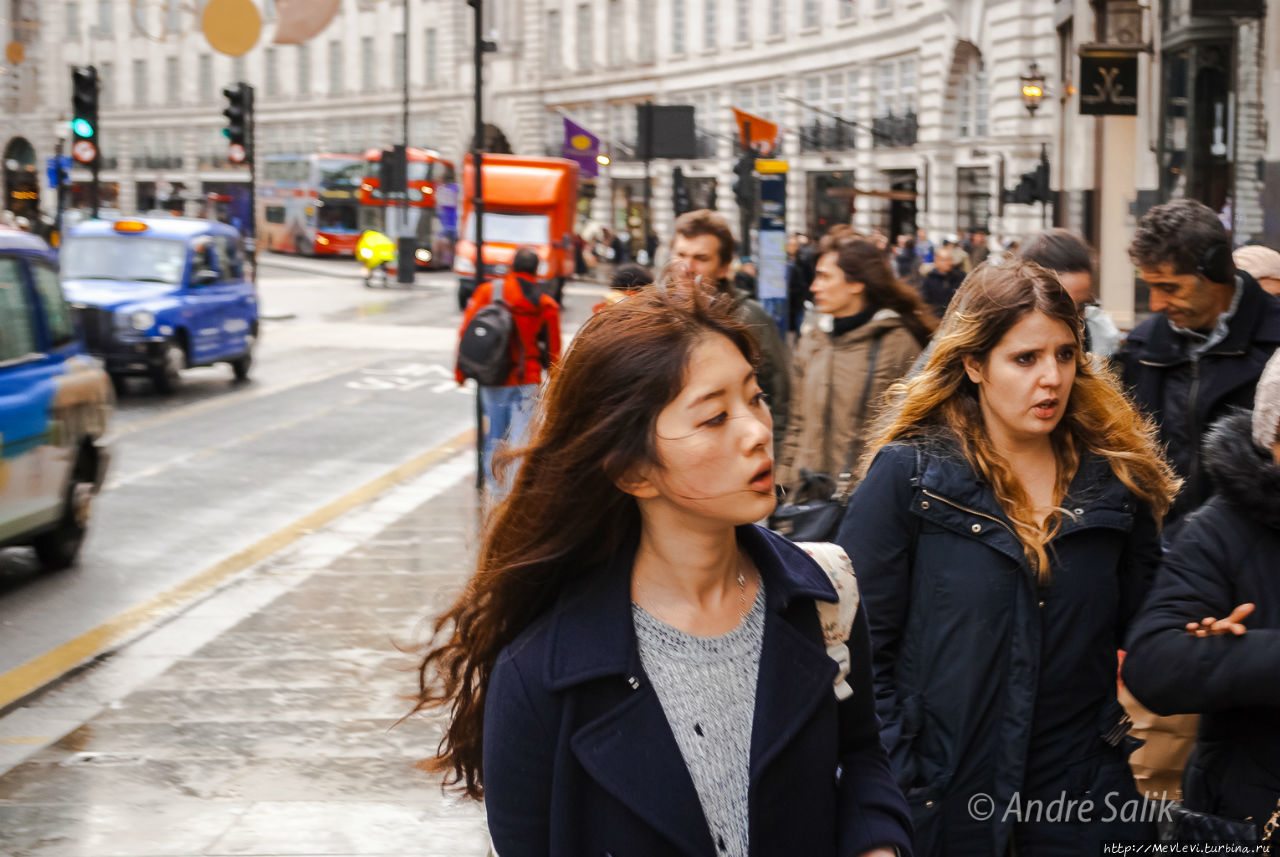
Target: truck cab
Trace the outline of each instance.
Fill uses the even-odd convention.
[[[572,233],[577,204],[578,168],[576,163],[567,159],[485,154],[482,159],[483,200],[485,205],[483,228],[483,263],[477,277],[474,210],[472,204],[474,189],[474,165],[470,156],[464,161],[463,182],[460,189],[462,220],[461,237],[456,246],[454,270],[459,276],[458,303],[464,309],[479,281],[506,275],[518,247],[529,246],[536,250],[540,260],[538,278],[547,294],[561,302],[564,283],[575,272]]]

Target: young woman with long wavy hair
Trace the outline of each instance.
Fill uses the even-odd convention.
[[[1159,559],[1158,526],[1180,484],[1157,448],[1153,426],[1136,412],[1111,377],[1086,358],[1075,304],[1050,271],[1016,260],[1003,267],[980,266],[961,287],[934,340],[934,350],[920,373],[890,391],[888,406],[869,445],[869,467],[849,506],[838,535],[858,573],[873,638],[876,694],[886,748],[913,815],[917,854],[1094,855],[1104,839],[1141,839],[1152,833],[1126,760],[1134,743],[1116,693],[1117,651]]]
[[[484,533],[476,572],[455,604],[435,623],[436,637],[421,665],[418,709],[447,711],[448,723],[436,754],[423,764],[472,798],[484,798],[494,845],[501,855],[887,855],[911,853],[906,810],[878,736],[871,682],[868,632],[861,610],[850,635],[852,696],[839,702],[832,687],[836,669],[822,639],[815,603],[837,599],[826,573],[798,547],[751,523],[773,510],[771,419],[756,377],[756,347],[725,296],[672,284],[645,290],[599,312],[578,333],[547,388],[510,495],[496,510]]]

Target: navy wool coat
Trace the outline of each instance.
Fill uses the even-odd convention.
[[[1146,823],[1124,823],[1121,813],[1141,813],[1127,758],[1137,740],[1127,736],[1117,692],[1117,652],[1128,624],[1141,602],[1160,554],[1154,518],[1115,477],[1102,457],[1083,455],[1064,505],[1072,513],[1050,544],[1052,582],[1040,585],[990,486],[978,480],[953,441],[936,437],[932,443],[892,444],[880,450],[851,500],[837,537],[856,567],[872,637],[876,694],[886,748],[914,819],[917,855],[1007,855],[1012,845],[1017,855],[1098,855],[1102,839],[1143,839],[1155,833]],[[1094,806],[1067,817],[1051,815],[1050,800],[1094,801]]]
[[[716,857],[717,852],[692,781],[659,700],[641,665],[631,613],[630,580],[636,545],[634,540],[612,560],[571,583],[552,609],[512,642],[498,658],[488,685],[485,711],[483,776],[490,833],[500,857],[664,857]],[[739,527],[738,536],[766,583],[766,617],[750,746],[749,824],[751,857],[846,857],[882,844],[911,855],[911,835],[905,804],[889,770],[872,697],[868,630],[861,609],[850,639],[852,697],[837,703],[832,685],[837,669],[823,646],[814,600],[837,600],[826,573],[798,547],[758,526]]]

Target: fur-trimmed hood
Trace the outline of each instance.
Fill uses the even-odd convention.
[[[1204,445],[1204,462],[1217,490],[1227,502],[1242,514],[1270,528],[1280,529],[1280,466],[1255,446],[1252,440],[1250,412],[1238,411],[1217,421],[1206,434]]]

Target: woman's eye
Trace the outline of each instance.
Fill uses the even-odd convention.
[[[1015,356],[1014,361],[1021,366],[1030,366],[1034,364],[1035,360],[1035,355],[1031,353],[1026,353]]]
[[[769,400],[768,395],[762,391],[759,391],[752,399],[752,406],[758,406],[767,405]]]
[[[1063,363],[1075,361],[1076,349],[1073,347],[1063,347],[1058,354],[1058,359]]]
[[[728,413],[722,411],[720,414],[700,424],[700,427],[716,427],[723,426],[726,422],[728,418]]]

